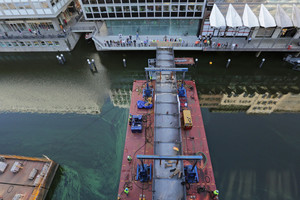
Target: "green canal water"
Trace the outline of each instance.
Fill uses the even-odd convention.
[[[132,80],[145,78],[143,69],[147,64],[147,59],[155,57],[155,52],[96,52],[93,46],[81,40],[73,52],[65,54],[68,63],[59,66],[55,57],[57,53],[0,53],[0,107],[2,111],[0,115],[0,153],[30,156],[39,156],[46,155],[61,165],[47,198],[55,200],[109,200],[116,199],[124,144],[127,119],[129,111],[125,106],[126,101],[118,96],[111,99],[110,91],[127,91],[132,88]],[[221,194],[220,199],[232,200],[293,200],[300,199],[299,189],[300,179],[300,117],[299,113],[274,113],[266,115],[250,115],[240,109],[220,110],[209,108],[202,108],[203,118],[215,174],[216,183]],[[251,88],[272,93],[277,91],[299,93],[300,72],[291,70],[290,66],[282,61],[283,54],[263,54],[257,59],[254,53],[237,53],[175,52],[177,57],[182,56],[199,58],[198,67],[191,67],[187,77],[196,81],[199,95],[219,93],[221,91],[236,91]],[[99,73],[91,74],[86,63],[86,58],[95,59]],[[261,69],[258,67],[263,56],[267,60]],[[122,58],[127,59],[127,68],[122,67]],[[228,69],[224,68],[228,58],[232,60]],[[123,105],[117,107],[116,102]],[[214,62],[210,66],[209,61]]]

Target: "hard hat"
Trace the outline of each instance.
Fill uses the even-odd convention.
[[[215,190],[214,193],[214,194],[218,195],[219,194],[219,190]]]

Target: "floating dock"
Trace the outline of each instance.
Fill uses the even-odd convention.
[[[36,158],[19,156],[11,155],[0,155],[0,199],[7,200],[5,199],[22,200],[44,200],[46,196],[59,165],[53,161],[46,157],[44,158]]]
[[[137,200],[167,200],[171,199],[178,200],[186,199],[207,200],[217,199],[217,196],[212,193],[216,190],[215,180],[200,108],[195,82],[191,81],[177,80],[175,72],[185,72],[188,68],[175,68],[174,53],[172,48],[158,48],[156,58],[156,64],[155,68],[147,68],[149,74],[156,72],[156,81],[150,81],[146,80],[134,81],[133,85],[130,110],[130,114],[135,117],[141,115],[143,119],[141,132],[132,132],[132,125],[128,124],[126,136],[120,180],[118,194],[118,199]],[[152,96],[154,100],[152,109],[138,109],[137,102],[145,100],[145,89],[150,89],[153,91]]]

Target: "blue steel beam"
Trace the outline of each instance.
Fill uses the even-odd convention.
[[[151,71],[165,71],[180,72],[187,72],[188,70],[188,68],[145,68],[145,70],[146,72]]]
[[[201,160],[204,158],[201,156],[166,156],[150,155],[137,155],[137,159],[143,160],[144,159],[162,160]]]

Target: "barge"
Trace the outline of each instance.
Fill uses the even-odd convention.
[[[117,200],[118,199],[137,200],[184,200],[188,199],[205,200],[209,200],[218,199],[218,191],[216,187],[212,165],[197,93],[195,82],[184,80],[185,72],[189,69],[185,68],[175,68],[174,53],[172,48],[158,47],[156,55],[156,66],[152,67],[146,68],[146,80],[140,80],[134,81],[133,85],[130,109],[129,122],[127,128]],[[176,73],[183,73],[182,80],[176,80]],[[151,77],[154,72],[156,76],[154,81],[152,78],[148,79],[148,75]]]
[[[3,200],[7,199],[20,200],[44,200],[46,197],[49,189],[59,165],[50,159],[46,156],[43,158],[39,158],[27,157],[12,155],[0,155],[0,199]]]

